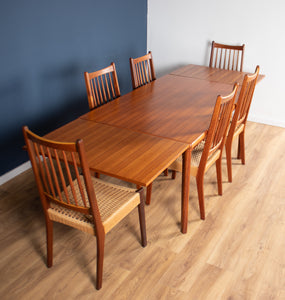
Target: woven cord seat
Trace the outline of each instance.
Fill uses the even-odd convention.
[[[91,178],[95,190],[98,206],[105,232],[106,233],[112,229],[117,223],[125,217],[126,213],[132,211],[140,202],[140,198],[135,189],[128,188],[108,183],[96,178],[92,177]],[[88,215],[78,212],[72,210],[56,204],[56,203],[51,202],[48,212],[50,219],[53,221],[59,222],[73,227],[90,234],[95,235],[95,231],[93,217],[92,215]],[[83,205],[83,203],[78,185],[74,184],[77,197],[79,200],[79,205]],[[72,192],[70,187],[68,187],[68,192],[71,199],[73,199],[71,194]],[[84,190],[86,198],[87,196],[86,190]],[[83,177],[81,176],[81,180],[83,183]],[[63,192],[61,197],[64,197]]]
[[[199,166],[203,151],[205,145],[205,141],[204,140],[198,144],[192,151],[191,158],[191,169],[193,165],[193,167],[197,167]],[[169,168],[170,169],[182,172],[182,156],[180,156],[177,160],[173,162]]]

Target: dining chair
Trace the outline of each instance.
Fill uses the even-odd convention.
[[[237,82],[234,86],[233,90],[228,96],[218,96],[216,102],[210,123],[209,128],[199,136],[192,146],[191,167],[190,175],[196,177],[196,182],[197,186],[201,220],[205,218],[204,191],[204,174],[215,162],[216,168],[219,195],[222,195],[222,152],[225,144],[227,131],[228,131],[230,119],[233,109],[238,87]],[[173,177],[174,179],[177,171],[182,171],[182,159],[180,156],[176,161],[169,166],[169,169],[173,170]]]
[[[120,95],[120,90],[116,70],[115,65],[116,64],[112,62],[109,66],[100,70],[96,71],[92,73],[84,72],[85,81],[87,92],[89,107],[90,111],[91,110],[107,103],[119,97]]]
[[[252,100],[260,68],[257,66],[254,74],[251,75],[247,74],[244,77],[240,92],[235,109],[234,114],[232,118],[230,127],[225,146],[226,150],[227,167],[228,173],[228,178],[229,182],[232,182],[232,154],[231,156],[232,148],[232,143],[235,138],[239,137],[238,148],[238,154],[237,158],[242,160],[242,164],[245,164],[245,131],[247,120],[248,115]]]
[[[74,143],[56,142],[42,138],[30,131],[27,126],[23,126],[23,132],[28,152],[44,212],[46,224],[47,246],[47,266],[51,267],[53,263],[53,222],[58,222],[72,227],[95,236],[97,241],[97,271],[96,288],[100,289],[102,284],[104,249],[105,235],[119,222],[135,208],[138,207],[142,245],[144,248],[147,244],[146,236],[144,203],[142,195],[142,190],[139,191],[105,182],[99,179],[91,177],[82,140],[78,140]]]
[[[243,61],[245,45],[239,46],[228,45],[224,44],[220,44],[213,41],[212,43],[210,60],[209,67],[216,68],[225,69],[229,70],[240,71],[242,72],[243,68]]]
[[[151,51],[150,51],[145,55],[141,57],[135,58],[129,58],[131,73],[133,90],[148,83],[156,79],[156,77],[153,63],[153,59]]]

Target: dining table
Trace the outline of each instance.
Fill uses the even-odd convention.
[[[47,134],[45,138],[61,141],[72,141],[78,139],[83,139],[90,170],[124,180],[140,186],[148,186],[174,161],[181,155],[183,159],[181,199],[181,232],[186,234],[188,222],[188,209],[190,181],[191,155],[193,145],[199,136],[208,129],[214,106],[218,95],[228,95],[232,90],[235,82],[241,83],[246,72],[223,70],[195,65],[186,65],[122,96],[81,116],[77,119]],[[260,74],[259,81],[264,77]]]

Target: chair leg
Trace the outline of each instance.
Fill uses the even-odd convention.
[[[168,169],[165,169],[164,171],[164,175],[167,176],[168,176]]]
[[[242,160],[242,164],[245,164],[245,131],[242,131],[239,137],[240,141],[239,139],[240,145],[240,159]]]
[[[241,142],[240,139],[241,139],[239,134],[238,141],[238,148],[237,155],[237,159],[241,159],[241,145],[240,147]]]
[[[216,168],[217,178],[218,190],[218,194],[221,195],[222,195],[222,158],[220,157],[216,162]]]
[[[46,227],[47,245],[47,267],[52,267],[53,263],[53,223],[47,216],[46,218]]]
[[[225,146],[226,150],[227,169],[228,175],[228,181],[231,182],[232,182],[232,158],[231,154],[232,150],[232,143],[230,142],[225,144],[227,145]]]
[[[103,268],[104,252],[105,234],[103,233],[99,234],[98,233],[96,237],[97,239],[97,271],[96,288],[97,290],[101,289],[102,285],[103,273]]]
[[[146,204],[149,205],[151,201],[152,186],[152,182],[151,184],[147,186],[146,193]]]
[[[175,179],[176,177],[176,171],[174,170],[172,170],[172,179]]]
[[[145,247],[147,244],[146,229],[145,216],[144,201],[143,192],[141,189],[140,194],[140,204],[138,206],[139,219],[141,235],[141,242],[143,247]]]
[[[204,196],[203,184],[204,180],[204,175],[200,177],[196,177],[196,182],[197,186],[198,196],[200,212],[200,218],[203,220],[205,220],[205,213]]]

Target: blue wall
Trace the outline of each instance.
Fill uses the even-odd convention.
[[[28,156],[21,148],[24,143],[21,130],[22,125],[27,125],[38,134],[44,134],[88,111],[88,104],[85,87],[83,72],[87,71],[91,72],[107,66],[113,61],[115,62],[122,94],[129,92],[131,88],[131,80],[129,66],[129,57],[137,57],[146,53],[147,23],[147,0],[60,0],[41,1],[37,0],[16,0],[2,2],[0,12],[0,34],[1,38],[0,57],[0,136],[1,140],[0,155],[0,176],[28,160]]]

